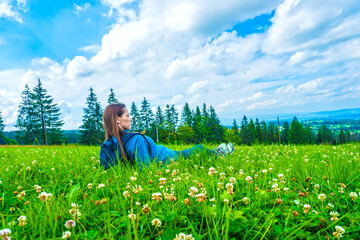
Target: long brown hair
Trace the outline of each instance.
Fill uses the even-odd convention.
[[[125,132],[120,129],[118,125],[118,121],[117,117],[121,117],[121,116],[124,112],[126,107],[125,104],[121,103],[117,103],[115,104],[111,104],[106,107],[103,113],[103,124],[105,132],[106,139],[111,139],[112,136],[115,136],[119,143],[121,149],[121,153],[124,158],[126,158],[125,152],[123,146],[121,139],[121,136],[125,134]]]

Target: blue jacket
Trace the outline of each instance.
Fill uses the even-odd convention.
[[[177,155],[176,151],[174,151],[161,145],[157,145],[150,137],[137,133],[127,133],[121,137],[124,149],[127,155],[127,159],[134,163],[136,160],[141,167],[143,165],[148,166],[152,160],[158,161],[162,161],[164,164],[169,163],[171,158],[175,160],[177,159]],[[121,155],[121,151],[120,146],[116,138],[113,135],[112,138],[105,141],[101,147],[100,158],[100,164],[106,169],[119,163],[119,161],[124,162],[124,160]]]

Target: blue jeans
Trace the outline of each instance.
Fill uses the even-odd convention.
[[[185,150],[179,151],[175,151],[178,157],[181,156],[185,159],[189,157],[193,154],[194,154],[205,151],[209,154],[216,154],[216,152],[212,150],[210,150],[206,148],[200,144],[196,145],[195,146]]]

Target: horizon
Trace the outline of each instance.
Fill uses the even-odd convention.
[[[118,100],[130,107],[133,100],[139,107],[144,95],[153,108],[173,103],[180,114],[186,101],[193,110],[204,103],[213,106],[222,123],[227,119],[240,119],[244,116],[260,116],[325,112],[360,108],[360,84],[359,77],[360,53],[353,49],[360,49],[360,2],[356,0],[341,2],[331,0],[325,6],[321,0],[293,0],[275,1],[257,0],[250,2],[244,0],[236,1],[228,0],[220,2],[196,1],[163,1],[153,0],[133,1],[91,0],[87,1],[3,0],[0,6],[0,75],[0,108],[6,131],[16,130],[17,108],[21,101],[21,93],[27,83],[32,90],[40,77],[44,87],[60,108],[65,124],[62,129],[76,130],[81,125],[83,112],[91,86],[103,108],[112,87]]]

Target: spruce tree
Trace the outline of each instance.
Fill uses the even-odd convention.
[[[250,135],[251,143],[252,145],[255,141],[256,131],[254,122],[251,118],[248,125],[249,136]]]
[[[248,121],[246,116],[244,114],[244,116],[241,123],[240,132],[240,136],[243,144],[248,145],[252,145],[254,142],[254,138],[251,131]]]
[[[33,102],[30,96],[31,92],[29,87],[26,83],[24,91],[22,93],[22,101],[19,106],[18,109],[18,114],[16,126],[18,129],[16,132],[16,137],[20,139],[23,144],[36,144],[37,142],[37,134],[35,131],[35,119],[37,118],[37,114],[38,114],[35,110]]]
[[[5,137],[4,132],[5,125],[4,124],[2,114],[0,111],[0,139]]]
[[[266,122],[264,120],[260,123],[261,125],[262,143],[267,144],[269,144],[269,139],[268,132],[267,128],[268,129]]]
[[[346,138],[345,133],[342,127],[341,126],[340,131],[338,138],[338,143],[340,144],[342,144],[346,143]]]
[[[167,126],[171,131],[175,131],[176,126],[178,122],[178,114],[176,109],[174,105],[170,106],[169,104],[166,105],[165,114],[165,120],[168,126]]]
[[[204,137],[202,133],[202,117],[201,112],[199,106],[197,106],[195,112],[194,114],[193,112],[193,126],[192,126],[194,131],[195,137],[195,143],[199,143],[203,141],[204,139]]]
[[[151,128],[154,122],[154,115],[152,111],[149,103],[145,97],[144,96],[144,100],[142,102],[140,113],[140,118],[142,130],[150,130],[151,132]]]
[[[116,100],[115,94],[116,93],[114,93],[112,88],[110,88],[110,93],[108,97],[108,104],[112,104],[117,103],[119,102],[117,98]]]
[[[262,132],[261,126],[259,121],[258,118],[256,118],[255,123],[255,137],[254,141],[259,144],[259,143],[263,143]]]
[[[155,122],[157,127],[163,126],[162,125],[164,122],[164,116],[162,110],[160,106],[158,106],[157,109],[155,116]]]
[[[222,142],[224,139],[224,133],[225,131],[223,126],[222,126],[220,121],[216,113],[214,108],[210,105],[209,114],[209,128],[210,136],[209,141],[217,143]]]
[[[82,124],[79,131],[80,137],[80,143],[88,145],[97,145],[102,142],[103,142],[104,134],[102,120],[102,109],[100,105],[94,92],[92,87],[89,88],[90,93],[86,100],[87,107],[82,109],[84,114],[83,117]]]
[[[188,103],[185,103],[181,117],[181,124],[184,125],[192,126],[192,113]]]
[[[282,132],[281,130],[281,135],[282,143],[284,144],[288,144],[288,136],[290,127],[288,122],[286,120],[283,125]]]
[[[36,112],[34,120],[35,133],[37,134],[38,141],[46,145],[51,144],[60,144],[62,135],[61,128],[64,123],[60,118],[60,109],[57,104],[53,102],[54,100],[51,96],[47,94],[47,90],[43,88],[40,78],[38,78],[38,84],[34,88],[32,93],[30,93],[30,97],[32,101],[35,113]]]
[[[137,108],[136,104],[133,101],[131,107],[130,115],[132,119],[132,131],[140,131],[141,127],[141,124],[140,115]]]
[[[237,134],[238,134],[239,129],[237,123],[235,119],[233,119],[233,122],[232,129],[236,135]]]
[[[296,144],[302,144],[305,142],[304,135],[304,128],[302,124],[300,123],[296,117],[295,116],[290,126],[289,134],[288,139],[289,143]]]

